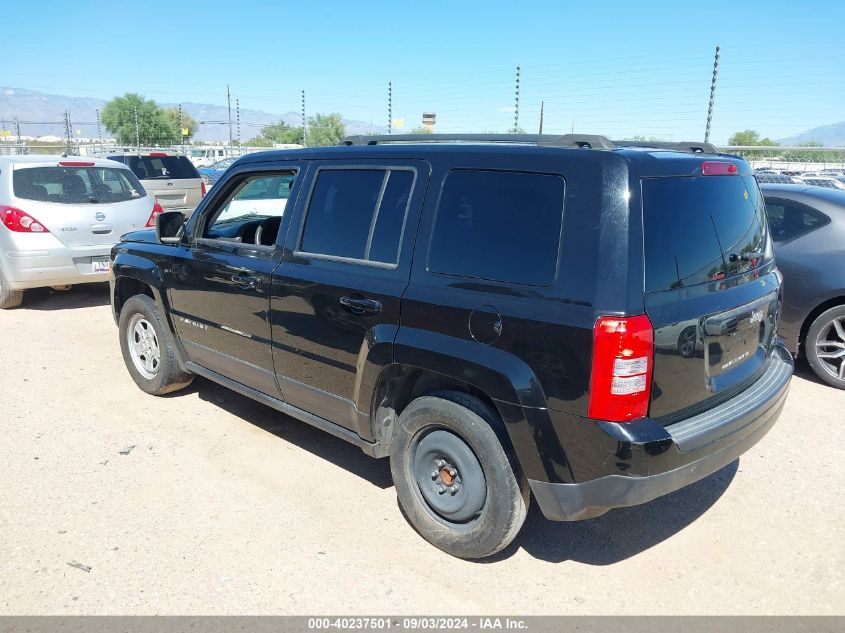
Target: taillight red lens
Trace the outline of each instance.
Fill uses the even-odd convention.
[[[13,207],[4,205],[0,205],[0,219],[2,219],[2,224],[11,231],[25,233],[49,233],[50,231],[33,217],[20,209]]]
[[[738,170],[736,164],[722,161],[706,161],[702,163],[702,175],[734,175],[738,173]]]
[[[203,198],[207,194],[207,190],[206,185],[204,181],[201,181],[201,195]]]
[[[146,224],[146,228],[154,228],[156,225],[156,220],[157,216],[163,212],[163,209],[158,202],[155,202],[151,214]]]
[[[625,422],[648,415],[654,356],[654,337],[652,324],[646,315],[629,317],[602,316],[595,323],[592,368],[588,412],[590,418],[616,422]]]
[[[60,166],[69,167],[91,167],[95,166],[95,162],[83,161],[61,161],[57,164]]]
[[[151,157],[166,157],[168,153],[162,152],[150,152],[149,155]]]

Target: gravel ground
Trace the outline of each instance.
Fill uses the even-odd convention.
[[[845,614],[842,483],[845,479],[845,463],[838,451],[845,445],[845,394],[816,382],[805,370],[796,376],[783,416],[770,434],[741,459],[691,487],[639,507],[617,510],[597,519],[578,523],[550,523],[533,507],[517,541],[492,561],[468,562],[449,557],[425,543],[404,520],[397,505],[386,460],[372,460],[352,446],[200,378],[185,392],[157,399],[138,390],[123,366],[105,287],[97,284],[62,293],[32,291],[21,309],[1,312],[0,449],[0,614],[612,614]]]

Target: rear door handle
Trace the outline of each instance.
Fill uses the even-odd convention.
[[[382,310],[382,303],[376,300],[360,297],[342,296],[339,301],[346,308],[351,312],[355,314],[379,314]]]
[[[233,274],[231,278],[232,282],[239,287],[249,289],[257,289],[260,285],[260,278],[243,273]]]

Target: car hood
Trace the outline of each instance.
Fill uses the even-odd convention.
[[[146,243],[154,244],[158,242],[155,229],[143,229],[145,230],[140,230],[129,232],[121,236],[121,242]]]

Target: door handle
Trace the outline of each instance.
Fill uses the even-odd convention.
[[[339,301],[341,305],[348,309],[351,312],[355,314],[379,314],[382,310],[382,303],[373,299],[367,299],[362,297],[342,296]]]
[[[242,273],[232,275],[231,280],[238,287],[249,289],[254,289],[260,287],[260,279],[254,276]]]

